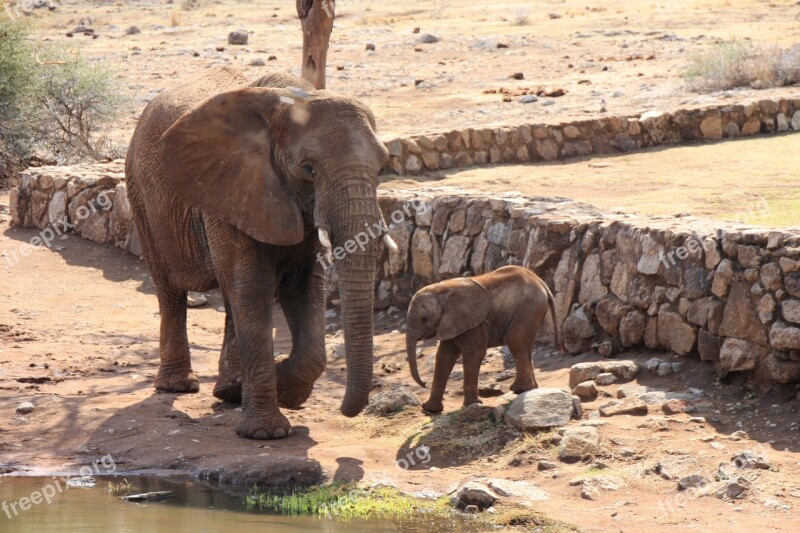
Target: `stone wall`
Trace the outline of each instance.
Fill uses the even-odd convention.
[[[789,131],[800,131],[800,98],[793,99],[763,100],[743,104],[719,106],[669,112],[647,112],[640,116],[610,117],[553,125],[537,124],[480,129],[467,128],[462,130],[390,140],[386,144],[391,157],[388,171],[400,174],[416,174],[427,171],[442,170],[494,163],[511,163],[565,159],[578,156],[629,152],[648,147],[732,138]]]
[[[606,357],[626,348],[664,349],[714,362],[722,372],[746,372],[762,385],[800,381],[800,232],[751,228],[683,217],[640,217],[623,214],[604,214],[590,206],[563,199],[532,198],[510,195],[486,198],[485,193],[439,188],[422,193],[381,191],[380,202],[387,219],[413,201],[428,207],[396,223],[390,231],[401,251],[396,255],[384,250],[377,266],[376,307],[405,306],[418,288],[441,279],[487,272],[507,264],[522,265],[539,273],[554,290],[558,317],[568,352],[577,353],[593,349]],[[388,142],[394,170],[411,172],[464,164],[557,158],[611,151],[625,151],[651,145],[800,129],[800,100],[782,100],[672,113],[650,113],[634,118],[611,118],[564,125],[472,130]],[[141,252],[125,187],[123,161],[78,167],[47,167],[23,172],[20,185],[11,194],[12,224],[21,227],[38,227],[45,231],[72,231],[98,243],[117,246],[138,256]],[[549,321],[545,323],[543,340],[551,334]]]

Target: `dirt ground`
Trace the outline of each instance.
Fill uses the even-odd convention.
[[[622,114],[789,94],[798,95],[797,89],[739,90],[707,95],[687,92],[681,72],[691,55],[720,39],[747,38],[759,45],[788,47],[800,41],[800,8],[794,0],[741,0],[643,1],[532,0],[513,2],[459,2],[448,0],[409,0],[402,2],[373,2],[365,0],[339,0],[329,56],[328,89],[361,97],[377,113],[379,129],[387,134],[409,134],[479,125],[548,122]],[[294,2],[283,0],[199,0],[197,9],[182,10],[183,1],[132,0],[114,3],[61,0],[58,10],[42,15],[37,38],[60,47],[73,48],[91,60],[102,60],[119,75],[122,92],[131,98],[128,114],[117,125],[115,138],[125,143],[144,104],[167,85],[216,64],[240,67],[253,79],[270,72],[299,72],[302,40]],[[504,102],[499,94],[484,94],[486,89],[564,88],[566,96],[541,99],[537,103]],[[229,46],[226,41],[227,33],[238,28],[252,32],[247,46]],[[79,34],[65,36],[79,24],[95,29],[96,39]],[[417,39],[428,32],[441,41],[423,45]],[[134,24],[142,31],[137,35],[124,34]],[[523,73],[523,80],[509,79],[512,73]],[[250,66],[254,60],[262,60],[265,66]],[[375,52],[366,50],[367,42],[375,45]]]
[[[444,491],[454,482],[475,474],[534,482],[551,496],[535,509],[590,531],[794,531],[800,515],[800,445],[796,391],[781,390],[764,397],[751,395],[738,383],[716,383],[713,368],[691,359],[680,373],[658,378],[642,371],[634,382],[671,392],[702,388],[710,409],[699,423],[686,414],[611,417],[600,427],[605,453],[594,462],[560,463],[550,434],[511,439],[489,422],[479,421],[461,434],[453,434],[442,420],[412,408],[387,420],[363,415],[351,420],[338,415],[344,376],[342,360],[332,360],[304,409],[286,412],[296,431],[288,440],[265,442],[238,439],[233,431],[238,408],[211,397],[223,328],[219,296],[211,292],[208,306],[189,310],[189,333],[202,391],[192,395],[157,394],[152,387],[158,364],[158,311],[147,269],[137,258],[72,237],[7,266],[5,257],[36,234],[31,230],[15,230],[0,219],[0,351],[0,470],[42,474],[77,469],[110,452],[121,471],[166,471],[245,481],[388,480],[409,491]],[[412,0],[401,2],[340,1],[330,56],[329,88],[361,97],[375,110],[381,131],[403,135],[455,127],[565,120],[644,111],[793,93],[789,91],[733,91],[709,96],[687,93],[678,72],[691,51],[724,37],[747,36],[764,45],[790,45],[800,38],[799,6],[793,1],[701,0],[686,2],[561,1],[480,3]],[[66,0],[38,26],[40,39],[80,49],[87,58],[102,59],[117,70],[131,107],[114,132],[125,143],[142,108],[158,91],[191,73],[222,63],[242,67],[252,79],[268,72],[298,72],[300,32],[293,2],[282,0],[201,2],[199,9],[182,10],[179,2],[132,1],[115,3]],[[772,218],[758,223],[795,227],[798,198],[796,134],[777,137],[555,164],[470,170],[422,179],[422,186],[443,184],[569,197],[605,207],[668,215],[686,211],[719,219],[736,218],[766,197]],[[713,479],[719,465],[742,449],[761,451],[775,468],[759,470],[750,495],[731,503],[710,496],[682,499],[675,484],[652,471],[668,455],[689,454],[705,477]],[[403,312],[376,314],[376,391],[402,383],[424,400],[427,394],[408,377],[403,350]],[[540,387],[567,387],[569,366],[585,359],[563,356],[540,346],[535,363]],[[503,101],[485,88],[565,88],[567,95],[530,104]],[[570,480],[601,475],[617,477],[624,485],[588,501]],[[422,443],[430,447],[431,461],[405,470],[396,466]],[[224,42],[228,31],[241,28],[251,31],[250,45],[233,48]],[[446,415],[461,407],[460,381],[453,379],[445,403]],[[494,356],[483,367],[483,380],[503,378],[503,358]],[[290,347],[287,329],[278,323],[275,352],[285,353]],[[64,35],[80,23],[95,28],[99,38]],[[618,356],[642,363],[653,356],[675,361],[671,355],[636,352]],[[418,44],[414,28],[440,37],[438,44]],[[329,347],[337,343],[339,314],[329,318]],[[34,402],[35,412],[19,418],[13,410],[22,401]],[[423,377],[432,373],[432,347],[420,361]],[[420,187],[420,180],[395,180],[384,187]],[[606,398],[584,404],[584,423]],[[0,215],[7,214],[8,194],[0,194]],[[539,461],[556,462],[556,470],[538,470]],[[131,24],[142,29],[139,35],[124,35]],[[524,81],[508,79],[512,72],[524,72]],[[615,398],[618,383],[602,389]],[[498,398],[484,398],[485,406],[497,406]],[[264,60],[264,67],[248,66],[255,58]],[[527,13],[528,24],[511,24]],[[376,44],[376,52],[364,51],[367,42]]]
[[[672,216],[689,214],[722,222],[761,227],[800,228],[800,175],[796,170],[800,164],[800,135],[794,133],[780,136],[654,149],[629,154],[602,156],[559,162],[469,168],[413,177],[386,175],[380,188],[391,189],[415,189],[433,186],[444,186],[489,191],[493,193],[516,191],[532,196],[564,197],[592,204],[602,209],[631,213]]]
[[[332,360],[304,409],[286,412],[296,432],[288,439],[268,442],[238,439],[234,432],[238,406],[221,403],[211,396],[223,327],[219,296],[211,292],[209,305],[188,311],[194,368],[201,377],[201,392],[189,395],[157,394],[152,387],[158,364],[158,313],[152,285],[143,262],[121,252],[70,236],[51,249],[41,248],[12,266],[3,263],[0,282],[0,424],[0,468],[28,474],[75,470],[111,453],[119,472],[142,470],[183,472],[231,481],[272,483],[359,479],[395,482],[400,488],[417,492],[445,491],[452,483],[474,474],[534,482],[550,495],[550,500],[537,503],[536,509],[552,517],[576,524],[587,531],[766,531],[794,531],[800,514],[800,444],[797,421],[800,408],[789,390],[763,397],[750,395],[738,384],[715,384],[712,368],[690,359],[680,373],[661,378],[642,371],[635,382],[669,392],[702,386],[709,409],[702,424],[683,414],[669,416],[653,411],[646,417],[611,417],[600,427],[605,453],[594,462],[560,463],[549,433],[518,438],[483,418],[454,432],[442,419],[412,408],[389,419],[363,415],[348,420],[337,413],[343,390],[343,360]],[[664,479],[651,471],[660,460],[673,454],[690,454],[697,462],[696,470],[712,480],[719,464],[743,449],[760,451],[773,465],[773,470],[758,470],[752,494],[731,504],[711,496],[683,500],[676,494],[676,481]],[[378,312],[376,327],[376,391],[402,383],[424,400],[427,394],[410,379],[403,356],[402,312]],[[534,366],[541,387],[567,387],[569,366],[585,359],[559,355],[546,346],[538,347]],[[587,501],[570,481],[578,477],[608,475],[623,482],[623,487]],[[0,227],[0,259],[36,234],[31,230],[8,229],[6,221]],[[414,455],[421,443],[430,447],[430,462],[401,470],[396,462]],[[495,355],[483,366],[483,379],[491,383],[502,377],[503,357]],[[461,407],[461,382],[453,378],[445,403],[445,416]],[[277,324],[276,351],[285,353],[290,347],[286,326]],[[432,347],[427,347],[420,363],[423,377],[432,374]],[[328,320],[328,347],[337,343],[338,314]],[[34,412],[19,418],[13,410],[23,400],[35,404]],[[605,399],[584,404],[584,423]],[[621,355],[641,363],[655,354],[638,352]],[[541,460],[557,463],[557,469],[540,471],[537,465]],[[8,196],[0,196],[0,214],[7,209]],[[498,398],[484,398],[484,405],[496,406]],[[614,397],[617,384],[602,389]],[[736,430],[744,430],[748,437],[731,436]],[[506,391],[510,380],[496,381]]]

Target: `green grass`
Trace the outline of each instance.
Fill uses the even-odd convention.
[[[415,498],[389,486],[360,487],[355,483],[335,483],[333,484],[294,490],[286,494],[278,494],[260,491],[256,488],[246,499],[247,508],[268,511],[290,516],[315,516],[347,520],[356,519],[382,519],[397,520],[410,519],[421,516],[444,519],[452,517],[453,513],[446,497],[435,500]]]
[[[386,520],[399,523],[423,523],[429,526],[431,532],[440,531],[485,531],[506,528],[521,528],[526,531],[532,530],[544,533],[558,533],[578,531],[574,526],[548,519],[530,510],[514,508],[503,510],[497,513],[483,513],[476,515],[465,515],[455,511],[446,496],[436,499],[417,498],[390,486],[380,485],[366,488],[351,482],[295,489],[287,493],[264,492],[255,487],[245,501],[247,509],[276,513],[289,516],[314,516],[323,519],[348,520]]]

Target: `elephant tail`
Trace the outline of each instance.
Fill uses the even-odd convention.
[[[556,313],[554,298],[552,293],[547,284],[543,283],[547,296],[548,304],[552,321],[554,336],[554,346],[559,352],[564,353],[564,348],[558,327]]]

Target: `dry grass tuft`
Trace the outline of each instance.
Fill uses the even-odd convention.
[[[683,74],[687,80],[691,89],[700,92],[710,92],[745,87],[758,89],[796,85],[800,83],[800,44],[786,50],[774,48],[760,48],[745,40],[736,39],[721,42],[706,51],[695,54],[691,59]]]

